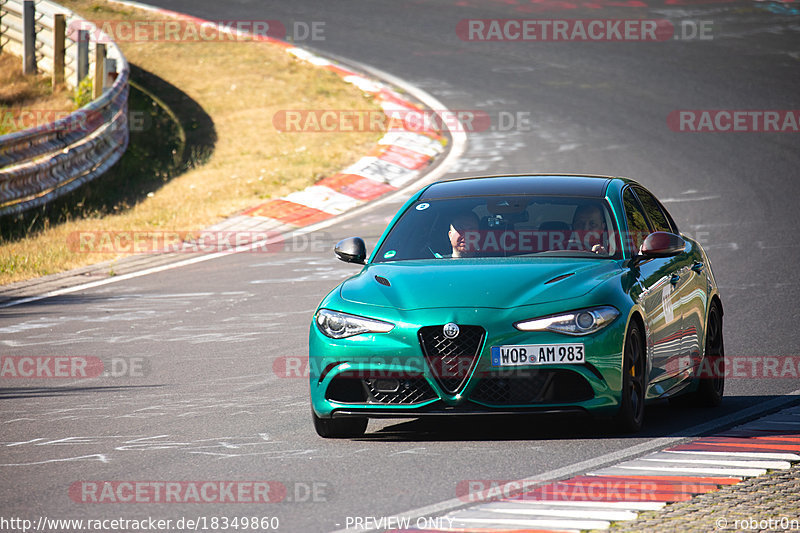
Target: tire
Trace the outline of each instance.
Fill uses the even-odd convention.
[[[325,438],[353,438],[362,436],[366,430],[368,422],[368,418],[364,417],[342,418],[331,418],[325,419],[318,417],[312,407],[312,413],[314,428],[319,436]]]
[[[694,405],[705,407],[714,407],[720,405],[724,392],[724,375],[725,365],[723,331],[723,321],[721,309],[717,302],[713,301],[709,309],[706,329],[705,360],[701,368],[707,370],[706,375],[699,378],[699,385],[694,395]]]
[[[620,408],[614,419],[614,424],[618,430],[627,433],[635,433],[642,429],[644,417],[645,391],[645,365],[644,344],[642,331],[636,322],[632,322],[629,328],[624,345],[622,371],[622,388],[620,394]]]
[[[722,332],[722,310],[716,302],[712,302],[707,318],[705,356],[700,368],[695,391],[687,394],[682,394],[669,398],[670,407],[682,408],[713,407],[720,405],[724,391],[724,373],[725,369],[724,346]]]

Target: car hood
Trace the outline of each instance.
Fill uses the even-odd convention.
[[[534,260],[509,259],[491,262],[479,259],[409,261],[372,264],[365,267],[361,273],[343,282],[340,288],[340,297],[347,301],[406,310],[433,308],[473,307],[510,308],[578,297],[584,295],[605,280],[621,271],[618,264],[611,260],[555,258],[541,258]]]

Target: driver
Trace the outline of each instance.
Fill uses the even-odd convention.
[[[606,254],[607,252],[605,246],[603,245],[602,238],[606,230],[606,225],[603,211],[597,204],[586,204],[578,207],[574,213],[572,227],[574,231],[578,231],[583,237],[582,242],[588,239],[587,246],[591,245],[591,252]]]

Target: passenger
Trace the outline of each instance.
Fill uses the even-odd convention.
[[[479,229],[479,218],[471,211],[454,216],[449,227],[448,236],[452,249],[452,257],[456,258],[471,257],[475,256],[478,252],[475,238]]]

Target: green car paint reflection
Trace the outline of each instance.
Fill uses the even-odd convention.
[[[722,376],[701,372],[706,367],[720,368],[724,357],[721,302],[707,256],[699,244],[680,233],[671,216],[649,192],[632,180],[600,176],[556,175],[519,175],[470,178],[433,183],[412,196],[392,220],[368,260],[363,242],[355,237],[338,243],[336,252],[340,259],[362,265],[361,271],[335,288],[322,300],[312,320],[309,341],[310,390],[314,427],[322,437],[353,437],[364,433],[369,418],[486,413],[584,412],[613,419],[622,431],[637,431],[642,427],[645,402],[659,398],[714,405],[720,403],[724,386]]]

